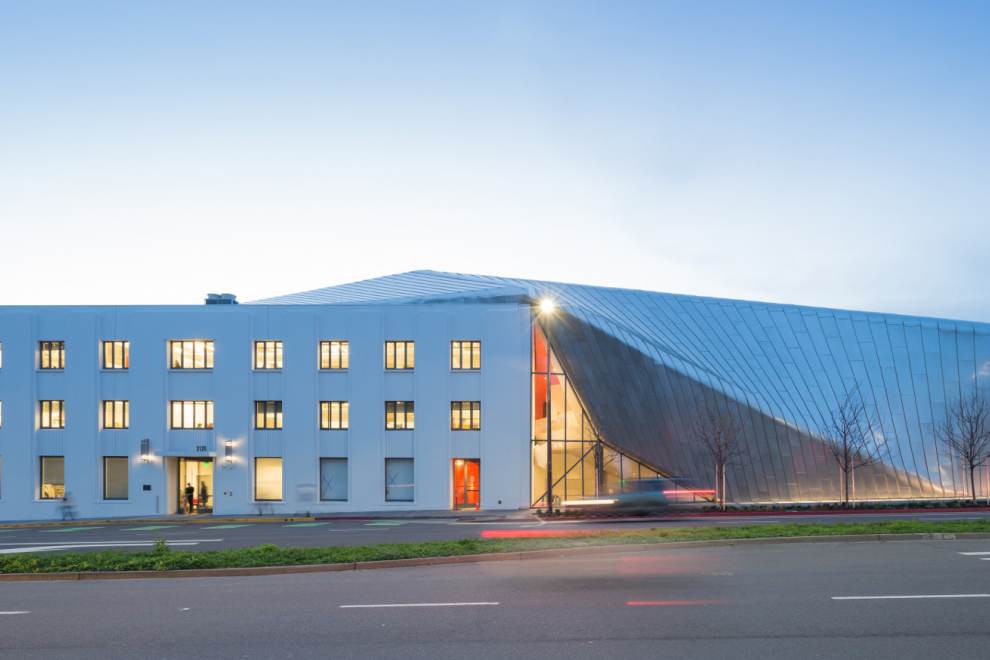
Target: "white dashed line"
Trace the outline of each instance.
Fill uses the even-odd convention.
[[[830,598],[833,600],[894,600],[917,599],[942,599],[965,598],[990,598],[990,594],[931,594],[927,595],[897,595],[875,596],[834,596]]]
[[[455,607],[478,606],[496,606],[500,604],[499,602],[452,602],[448,603],[409,603],[387,604],[367,604],[345,605],[338,606],[342,609],[357,609],[380,608],[399,608],[422,607]]]

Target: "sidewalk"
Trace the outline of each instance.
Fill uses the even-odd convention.
[[[537,520],[535,513],[529,510],[514,510],[496,511],[472,510],[462,511],[439,510],[435,511],[384,511],[331,514],[251,515],[213,515],[205,514],[102,518],[86,518],[66,520],[0,521],[0,529],[76,526],[96,526],[120,524],[143,524],[172,523],[195,524],[238,523],[273,523],[348,520],[450,520],[466,522],[528,522]]]

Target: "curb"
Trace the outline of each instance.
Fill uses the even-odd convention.
[[[18,573],[0,574],[0,582],[110,580],[137,579],[234,577],[353,571],[505,561],[578,557],[600,554],[633,553],[651,549],[689,549],[694,548],[812,543],[837,543],[917,541],[945,541],[979,539],[990,539],[990,533],[925,533],[838,535],[751,538],[603,545],[498,553],[431,557],[324,564],[154,571],[107,571],[48,573]]]

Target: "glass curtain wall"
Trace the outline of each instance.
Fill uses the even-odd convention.
[[[531,506],[547,507],[548,465],[552,478],[552,495],[554,507],[565,502],[619,493],[627,481],[643,478],[656,478],[659,473],[610,447],[600,437],[581,403],[578,393],[569,381],[540,328],[534,322],[532,340],[531,393],[532,397],[531,486]]]

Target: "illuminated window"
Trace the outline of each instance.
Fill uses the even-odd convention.
[[[323,430],[345,430],[349,428],[349,403],[346,401],[320,401],[320,428]]]
[[[64,400],[43,400],[39,402],[40,420],[40,428],[45,429],[61,429],[65,427],[65,405]]]
[[[282,430],[283,424],[282,401],[268,400],[270,401],[255,401],[255,429],[264,430]]]
[[[105,456],[103,459],[103,474],[104,478],[103,487],[103,499],[108,500],[124,500],[128,499],[128,458],[121,456]]]
[[[480,401],[451,401],[451,430],[467,431],[470,430],[480,430],[481,409],[481,405]]]
[[[103,369],[110,370],[124,370],[129,369],[129,341],[111,340],[107,340],[102,342]]]
[[[386,501],[395,501],[410,502],[414,501],[414,463],[412,458],[386,458],[385,463],[386,489],[385,494]]]
[[[387,401],[385,404],[385,426],[387,430],[414,430],[414,402],[410,401]]]
[[[259,370],[268,369],[282,369],[283,363],[283,342],[274,340],[254,341],[254,368]]]
[[[349,369],[349,342],[338,340],[320,341],[320,349],[319,368],[324,370],[339,369]]]
[[[39,341],[40,359],[40,369],[64,369],[65,361],[65,341]]]
[[[415,354],[414,341],[385,341],[385,368],[389,370],[409,370],[414,369],[414,360]]]
[[[61,499],[65,496],[64,473],[64,456],[40,456],[40,499]]]
[[[347,458],[320,458],[320,499],[324,501],[348,501],[348,479]]]
[[[127,429],[129,426],[129,401],[125,400],[103,400],[103,429]]]
[[[283,486],[283,458],[255,458],[255,492],[254,497],[256,501],[281,501]]]
[[[178,430],[203,429],[212,429],[214,425],[214,401],[172,400],[170,404],[170,428]]]
[[[214,340],[171,340],[169,343],[170,369],[212,369],[214,365]]]
[[[456,370],[477,370],[481,368],[481,342],[474,340],[455,340],[451,342],[451,369]]]

